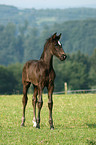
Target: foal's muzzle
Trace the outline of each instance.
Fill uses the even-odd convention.
[[[67,55],[66,54],[62,54],[60,58],[61,61],[65,60],[67,57]]]

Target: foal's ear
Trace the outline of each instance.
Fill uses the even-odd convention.
[[[55,39],[56,37],[57,32],[52,35],[52,39]]]
[[[59,40],[62,34],[60,32],[60,35],[56,37],[58,37],[58,41]]]

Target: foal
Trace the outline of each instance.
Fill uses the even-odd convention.
[[[61,34],[58,37],[55,32],[48,40],[47,40],[44,46],[44,49],[42,54],[40,58],[40,60],[31,60],[27,62],[26,63],[23,68],[22,76],[23,90],[23,96],[22,100],[23,106],[23,114],[21,126],[24,126],[25,118],[25,110],[27,103],[28,100],[27,95],[28,88],[29,88],[31,83],[33,84],[34,90],[32,102],[33,107],[33,111],[34,115],[33,120],[34,125],[33,126],[37,128],[40,128],[40,112],[43,104],[42,95],[42,89],[43,91],[44,87],[47,87],[48,91],[48,101],[49,115],[49,119],[50,129],[54,129],[52,115],[52,111],[53,103],[52,94],[54,89],[54,85],[55,73],[53,67],[53,55],[54,55],[60,59],[61,61],[65,60],[67,56],[66,55],[63,50],[62,47],[61,43],[59,41]],[[37,120],[36,118],[36,102],[38,107],[38,111]],[[38,94],[38,98],[37,100],[37,96]]]

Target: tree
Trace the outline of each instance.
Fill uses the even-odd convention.
[[[38,34],[38,29],[34,28],[35,29],[31,29],[29,34],[25,37],[24,46],[24,60],[23,61],[25,62],[32,59],[37,59],[38,54],[40,53],[39,49]]]
[[[54,66],[56,73],[55,87],[55,91],[63,91],[64,89],[64,82],[67,82],[68,84],[68,89],[88,89],[90,86],[89,79],[89,75],[90,65],[87,57],[82,55],[83,54],[76,53],[78,54],[68,55],[68,56],[66,60],[63,62],[58,61],[60,60],[54,59]]]
[[[14,93],[20,93],[18,94],[22,93],[23,88],[22,81],[22,73],[23,65],[18,63],[14,64],[8,66],[8,70],[11,71],[11,72],[13,75],[16,81],[16,84],[14,88]]]
[[[6,67],[2,66],[0,66],[0,94],[10,94],[14,93],[14,89],[15,89],[17,83],[16,79],[11,71],[9,71]]]
[[[16,37],[15,39],[16,28],[15,25],[10,23],[11,24],[9,24],[5,27],[2,29],[2,33],[0,35],[0,64],[4,65],[8,65],[9,63],[13,63],[17,61],[17,53],[15,45],[17,44],[15,44],[16,40],[15,42]]]
[[[91,67],[89,73],[90,84],[91,88],[96,88],[96,48],[95,48],[93,53],[90,59],[91,65]]]

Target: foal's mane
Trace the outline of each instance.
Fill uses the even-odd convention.
[[[48,37],[50,38],[46,39],[46,41],[44,45],[44,48],[45,50],[45,46],[46,48],[47,46],[51,41],[52,43],[52,39],[51,38],[53,37]]]
[[[41,60],[44,56],[44,52],[47,50],[48,46],[49,43],[52,42],[52,38],[51,40],[52,37],[53,36],[49,37],[50,38],[46,39],[45,45],[44,43],[44,49],[42,54],[40,58]]]

